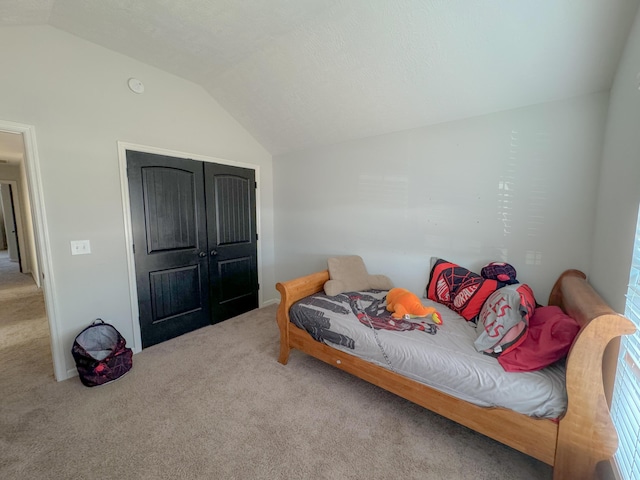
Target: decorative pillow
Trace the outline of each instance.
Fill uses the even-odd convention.
[[[427,287],[427,297],[432,300],[444,305],[458,313],[468,321],[474,320],[479,313],[486,299],[502,285],[495,280],[484,279],[479,275],[460,266],[442,259],[436,259],[432,264],[430,277]]]
[[[491,279],[496,280],[505,284],[512,284],[519,283],[516,277],[516,270],[512,265],[502,262],[491,262],[483,267],[481,271],[481,276],[486,279]]]
[[[477,328],[478,335],[474,343],[476,350],[495,356],[500,356],[509,352],[524,342],[528,332],[530,316],[535,312],[536,301],[533,292],[527,284],[517,284],[503,287],[491,294],[483,306],[478,319]]]
[[[384,275],[377,274],[375,275],[369,275],[369,289],[382,290],[389,290],[394,287],[393,283],[388,276]]]
[[[330,280],[324,283],[324,288],[325,294],[329,296],[334,296],[344,292],[357,291],[362,291],[372,289],[388,290],[394,287],[389,278],[383,275],[369,275],[366,269],[363,259],[359,256],[344,256],[342,257],[333,257],[328,259],[328,267]]]
[[[525,340],[515,349],[498,357],[498,361],[507,372],[523,372],[540,370],[566,357],[575,338],[580,330],[580,326],[573,318],[566,314],[558,306],[548,306],[546,307],[538,307],[530,319],[529,332]]]

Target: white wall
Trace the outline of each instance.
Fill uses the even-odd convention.
[[[387,273],[397,285],[421,293],[426,285],[430,256],[439,256],[477,271],[488,261],[506,260],[517,268],[519,280],[530,284],[541,303],[546,303],[552,283],[565,268],[588,269],[598,180],[608,96],[602,93],[371,138],[275,157],[276,280],[280,281],[326,268],[326,257],[338,254],[359,254],[364,258],[370,273]]]
[[[592,282],[601,295],[619,312],[624,312],[627,288],[629,277],[640,197],[640,11],[637,15],[615,77],[610,96],[610,102],[605,134],[602,167],[599,186],[592,262],[590,270]]]
[[[272,159],[270,155],[199,86],[137,61],[49,27],[2,27],[0,31],[0,91],[1,119],[35,126],[50,246],[59,332],[66,370],[72,372],[76,369],[70,353],[73,337],[97,316],[111,322],[131,341],[133,321],[131,314],[117,142],[121,141],[259,165],[261,174],[261,223],[263,299],[277,298],[274,287]],[[92,255],[71,256],[69,241],[84,239],[91,240]],[[147,91],[142,95],[133,94],[127,87],[128,77],[136,77],[144,82]]]

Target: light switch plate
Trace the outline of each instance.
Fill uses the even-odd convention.
[[[90,242],[89,240],[81,240],[77,241],[71,241],[71,255],[78,255],[89,254],[91,253]]]

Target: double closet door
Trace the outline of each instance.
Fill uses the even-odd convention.
[[[227,319],[258,307],[257,252],[255,174],[254,170],[211,163],[132,151],[127,151],[127,166],[134,245],[134,253],[142,344],[144,348],[207,325]]]

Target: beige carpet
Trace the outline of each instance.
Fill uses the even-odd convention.
[[[10,261],[8,251],[6,250],[0,250],[0,294],[12,292],[17,289],[20,290],[26,287],[36,288],[32,278],[30,274],[20,274],[18,262],[14,262]]]
[[[17,312],[21,306],[0,309],[1,350],[0,359],[0,479],[368,479],[551,479],[550,467],[294,350],[287,366],[277,364],[278,340],[274,305],[200,330],[147,349],[134,357],[133,370],[118,381],[95,389],[82,386],[77,377],[57,384],[53,380],[45,321],[24,323],[20,328],[34,335],[19,334],[17,343],[10,342],[17,330],[8,311]],[[27,297],[22,303],[38,302]]]

